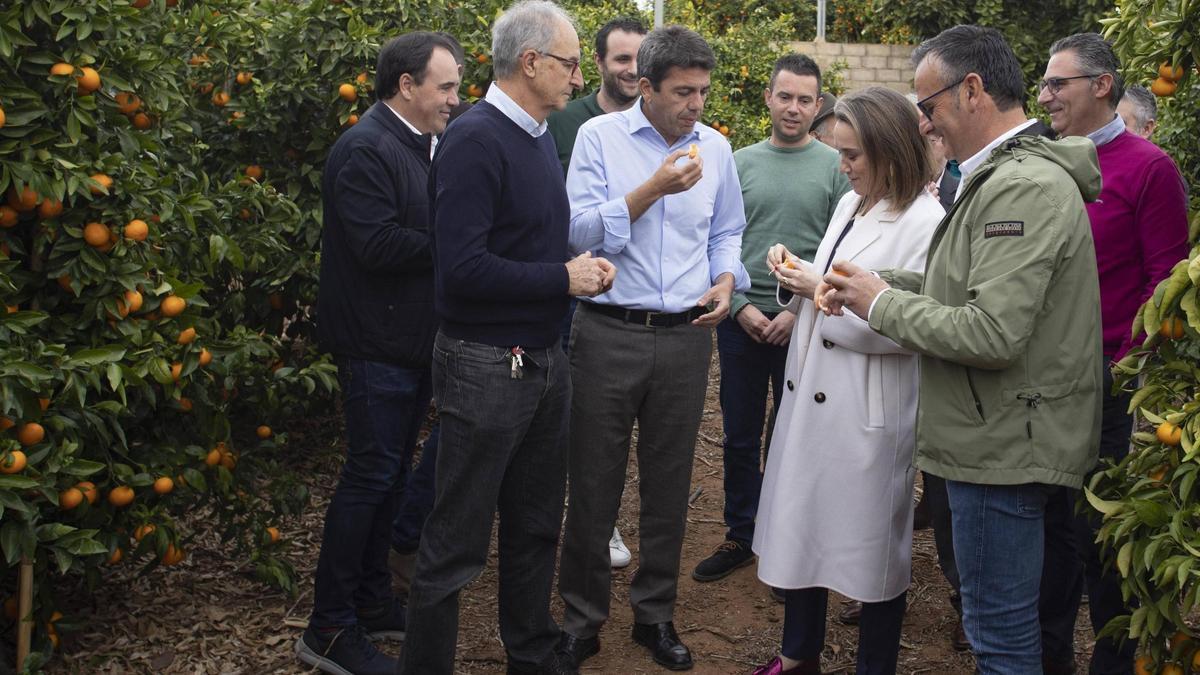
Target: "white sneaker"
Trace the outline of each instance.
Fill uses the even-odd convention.
[[[631,553],[624,543],[618,529],[614,527],[613,533],[609,543],[609,548],[611,564],[612,568],[623,568],[629,565],[632,559]]]

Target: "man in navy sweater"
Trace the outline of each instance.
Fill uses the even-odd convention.
[[[314,604],[309,626],[295,646],[299,659],[326,672],[370,675],[394,672],[396,660],[378,651],[367,637],[404,638],[405,608],[391,595],[391,577],[387,564],[391,530],[418,432],[430,401],[430,358],[434,333],[432,252],[430,247],[428,180],[432,134],[442,132],[456,99],[461,77],[452,42],[434,33],[416,32],[394,39],[380,51],[376,84],[379,101],[333,146],[323,176],[324,219],[318,329],[321,346],[334,355],[342,393],[348,449],[339,482],[328,509],[315,581]]]
[[[441,423],[435,503],[422,535],[409,601],[408,634],[400,671],[412,675],[453,673],[458,621],[458,594],[485,566],[494,515],[499,512],[499,630],[508,654],[508,673],[574,673],[554,652],[559,630],[548,611],[564,499],[566,435],[570,393],[569,373],[559,340],[559,326],[571,295],[593,296],[610,288],[616,270],[606,260],[586,254],[568,261],[567,234],[570,213],[556,148],[544,121],[551,111],[562,108],[581,84],[579,39],[570,16],[551,1],[528,0],[511,7],[494,25],[492,53],[496,78],[484,100],[458,119],[443,137],[430,175],[434,229],[435,306],[441,325],[434,344],[433,382]]]

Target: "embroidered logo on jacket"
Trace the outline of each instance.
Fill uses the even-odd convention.
[[[1024,221],[1001,221],[997,222],[986,223],[984,227],[984,233],[985,239],[988,238],[1006,236],[1023,236],[1024,232]]]

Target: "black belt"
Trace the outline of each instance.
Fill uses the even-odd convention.
[[[667,328],[690,323],[707,312],[705,309],[700,307],[677,313],[668,313],[624,308],[616,306],[583,301],[581,305],[602,314],[619,319],[627,323],[634,323],[648,327]]]

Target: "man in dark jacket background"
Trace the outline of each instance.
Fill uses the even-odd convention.
[[[377,103],[333,146],[324,171],[322,189],[324,209],[318,331],[321,347],[335,356],[346,418],[347,458],[326,516],[323,542],[315,578],[314,607],[307,629],[295,647],[299,659],[328,673],[392,674],[397,662],[377,649],[368,638],[404,638],[406,609],[393,598],[387,562],[391,530],[421,422],[431,398],[430,362],[435,324],[433,309],[433,276],[427,183],[431,158],[431,135],[442,131],[457,100],[461,74],[453,42],[435,33],[415,32],[394,39],[380,51],[376,81]]]

